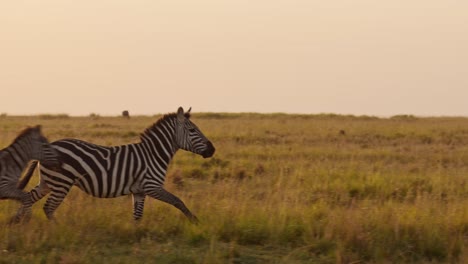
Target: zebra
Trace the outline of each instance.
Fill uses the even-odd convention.
[[[147,196],[172,205],[178,209],[193,223],[198,223],[198,219],[185,205],[181,199],[164,189],[164,184],[168,165],[178,149],[189,151],[201,155],[204,159],[214,155],[215,149],[213,145],[190,119],[190,108],[186,114],[181,106],[176,113],[166,114],[141,134],[139,143],[109,147],[101,146],[75,139],[66,139],[55,141],[50,144],[60,153],[61,171],[55,170],[45,164],[41,164],[40,169],[41,174],[39,184],[30,193],[29,200],[23,204],[15,217],[20,220],[26,214],[30,214],[32,205],[49,193],[43,209],[48,219],[55,219],[54,212],[66,196],[72,186],[76,186],[87,194],[101,198],[112,198],[131,194],[133,199],[133,218],[138,221],[143,215],[144,203]],[[29,181],[30,175],[25,175],[24,181]],[[30,165],[37,166],[37,162]]]
[[[31,160],[37,160],[41,162],[41,164],[54,168],[59,168],[60,164],[58,158],[58,153],[55,149],[51,147],[48,141],[43,135],[41,131],[41,126],[39,125],[32,127],[28,127],[21,132],[19,134],[8,147],[0,150],[0,200],[9,199],[20,201],[24,201],[29,195],[21,190],[26,186],[17,186],[19,180],[23,170]],[[26,172],[32,174],[34,170]]]

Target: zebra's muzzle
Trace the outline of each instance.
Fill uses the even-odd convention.
[[[211,142],[209,141],[207,142],[207,146],[206,148],[201,154],[203,158],[207,158],[212,157],[215,152],[215,148]]]

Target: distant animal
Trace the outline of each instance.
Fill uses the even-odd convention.
[[[49,219],[53,219],[53,214],[68,193],[71,187],[75,185],[83,191],[93,196],[103,198],[109,198],[132,194],[133,198],[133,216],[136,221],[142,217],[145,199],[146,195],[174,206],[184,213],[191,222],[197,224],[198,220],[178,197],[164,189],[164,185],[167,169],[172,158],[179,148],[195,153],[207,158],[214,154],[215,148],[194,123],[190,119],[190,109],[186,114],[181,106],[176,113],[165,115],[141,134],[141,142],[122,146],[106,147],[75,139],[65,139],[50,143],[60,154],[60,160],[63,164],[61,170],[56,170],[45,164],[41,164],[40,168],[41,174],[40,183],[30,193],[30,200],[23,204],[15,218],[19,219],[30,213],[32,205],[49,193],[44,209],[46,215]],[[29,181],[30,175],[26,175],[22,181]],[[37,162],[30,165],[37,166]]]
[[[341,135],[346,135],[346,134],[345,130],[340,130],[339,133]]]
[[[57,168],[61,166],[58,159],[58,152],[51,147],[47,139],[42,134],[40,125],[33,127],[29,127],[23,130],[14,140],[12,144],[0,151],[0,199],[9,199],[22,201],[29,196],[27,193],[22,191],[25,186],[17,187],[18,182],[21,176],[22,172],[27,166],[28,162],[31,160],[36,160],[49,167],[53,167]]]
[[[122,113],[122,116],[125,118],[130,118],[130,115],[128,110],[124,110]]]

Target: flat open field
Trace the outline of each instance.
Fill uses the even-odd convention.
[[[194,113],[192,119],[218,149],[213,158],[207,159],[180,150],[175,156],[166,179],[166,188],[181,198],[202,223],[191,225],[180,211],[167,204],[147,198],[143,220],[137,223],[133,222],[131,197],[99,199],[88,196],[75,187],[56,212],[57,222],[48,222],[42,210],[45,199],[34,206],[32,220],[27,224],[10,226],[6,223],[20,205],[12,201],[0,201],[0,263],[427,263],[468,263],[468,118],[420,118],[405,116],[383,118],[328,115],[234,114]],[[67,137],[73,137],[104,145],[119,145],[138,142],[140,132],[154,123],[160,116],[133,117],[129,120],[118,117],[47,115],[28,117],[11,117],[3,114],[0,118],[0,148],[6,147],[25,126],[42,124],[44,133],[51,141]],[[36,173],[26,189],[30,189],[39,181]]]

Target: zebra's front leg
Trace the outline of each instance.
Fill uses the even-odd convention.
[[[5,180],[5,181],[0,182],[0,200],[6,199],[10,199],[22,202],[26,193],[20,189],[18,189],[15,182],[9,180]]]
[[[134,193],[133,195],[132,193],[133,201],[133,216],[136,221],[141,219],[143,215],[144,204],[146,195],[143,193]]]
[[[162,187],[158,187],[149,190],[145,190],[146,194],[153,198],[167,203],[172,205],[177,208],[184,213],[184,214],[192,223],[196,224],[200,223],[197,217],[193,214],[190,211],[185,205],[178,197],[167,191]]]
[[[10,223],[13,223],[26,222],[30,220],[32,212],[32,207],[34,203],[35,203],[41,199],[50,192],[50,189],[46,186],[48,185],[42,184],[41,183],[33,189],[28,193],[23,193],[21,199],[22,204],[20,208],[18,210],[15,216],[10,219]]]

